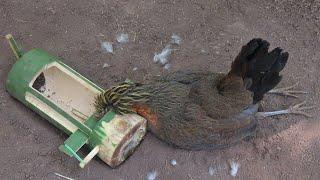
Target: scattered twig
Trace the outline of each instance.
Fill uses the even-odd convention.
[[[54,173],[55,175],[68,180],[75,180],[72,178],[70,178],[66,176],[62,175],[58,173]]]

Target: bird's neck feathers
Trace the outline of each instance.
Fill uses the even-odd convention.
[[[111,110],[118,114],[121,114],[136,113],[136,111],[133,107],[134,105],[147,102],[151,94],[145,91],[145,89],[141,86],[137,84],[130,82],[125,82],[117,86],[115,86],[109,89],[98,95],[95,99],[95,105],[96,113],[98,117],[102,117],[105,113]]]

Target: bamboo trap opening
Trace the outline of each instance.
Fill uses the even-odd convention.
[[[78,121],[83,122],[90,116],[94,113],[94,98],[100,91],[93,87],[85,81],[79,77],[72,73],[67,69],[58,63],[54,62],[46,67],[31,81],[30,86],[36,90],[61,109]]]

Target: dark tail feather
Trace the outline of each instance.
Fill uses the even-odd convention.
[[[281,80],[280,72],[285,66],[288,60],[289,54],[278,47],[268,53],[269,45],[267,41],[260,39],[253,39],[248,43],[242,47],[241,51],[232,64],[231,70],[227,76],[237,76],[242,77],[245,86],[249,91],[253,92],[253,103],[257,103],[258,101],[262,100],[264,94],[275,87]]]

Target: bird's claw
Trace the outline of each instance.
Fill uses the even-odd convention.
[[[268,92],[268,93],[272,94],[276,94],[286,96],[297,98],[299,97],[295,94],[307,94],[308,92],[295,90],[291,90],[299,84],[297,83],[293,85],[288,87],[273,89]]]
[[[305,116],[309,118],[313,117],[312,116],[304,111],[305,110],[307,110],[315,108],[315,106],[304,106],[306,105],[306,101],[302,101],[304,102],[298,104],[292,105],[288,108],[288,113],[291,114],[289,113],[294,114],[299,114]]]
[[[313,117],[309,114],[304,111],[307,110],[315,108],[315,106],[305,106],[306,104],[305,100],[304,102],[297,104],[289,106],[289,108],[284,110],[273,111],[269,112],[259,112],[255,115],[258,117],[267,117],[279,115],[286,114],[295,114],[302,115],[309,118]]]

